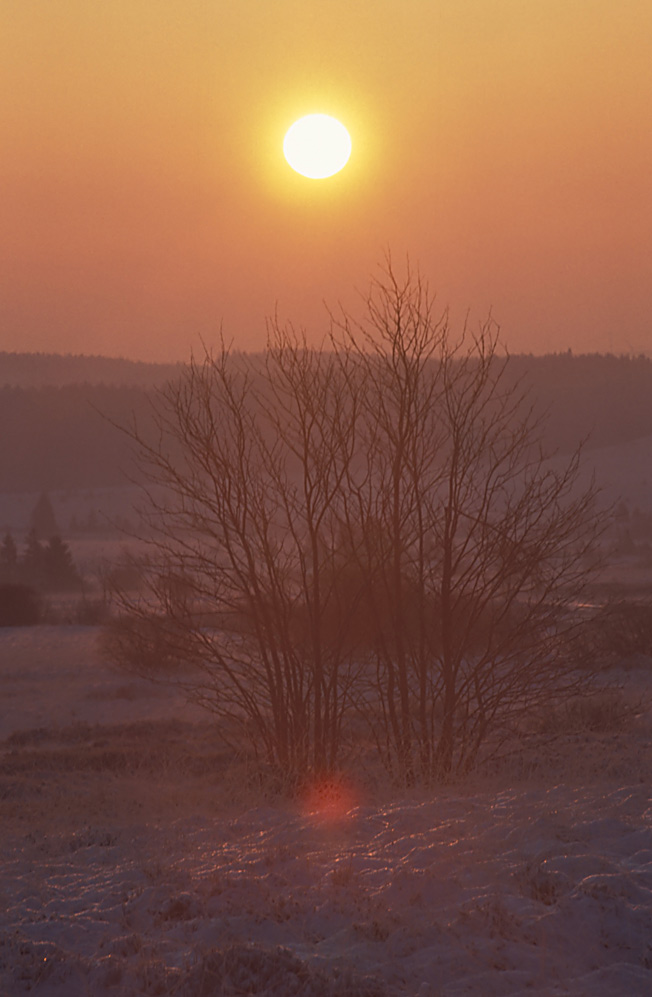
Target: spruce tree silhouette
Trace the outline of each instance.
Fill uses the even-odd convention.
[[[43,570],[46,584],[49,589],[66,589],[75,588],[80,585],[81,580],[75,566],[70,548],[60,537],[55,535],[49,541],[42,554],[43,560]]]
[[[36,539],[41,540],[48,540],[52,537],[59,534],[59,530],[56,521],[53,509],[47,493],[44,490],[39,497],[30,517],[30,529],[35,532]]]
[[[16,569],[18,559],[16,543],[11,532],[7,530],[0,548],[0,563],[3,572],[11,572]]]
[[[31,584],[35,585],[40,588],[44,580],[44,547],[39,540],[35,528],[32,527],[27,535],[25,543],[25,549],[20,562],[21,575]]]

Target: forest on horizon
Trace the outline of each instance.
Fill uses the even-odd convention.
[[[135,417],[144,428],[148,424],[152,391],[178,374],[184,365],[146,363],[114,358],[0,352],[0,492],[14,492],[119,486],[138,476],[128,438],[115,427],[129,425]],[[576,355],[566,353],[537,356],[513,355],[508,363],[509,379],[523,379],[536,410],[544,416],[544,440],[549,449],[567,453],[585,439],[587,448],[615,445],[652,435],[652,360],[644,356],[616,356],[609,354]]]

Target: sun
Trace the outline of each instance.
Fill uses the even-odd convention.
[[[321,113],[308,115],[297,120],[286,133],[283,144],[283,151],[288,164],[298,173],[311,179],[324,179],[337,173],[346,165],[351,154],[352,144],[350,136],[344,125],[334,117]]]

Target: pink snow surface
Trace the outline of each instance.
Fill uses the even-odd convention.
[[[5,854],[0,921],[0,985],[8,995],[30,990],[43,995],[112,994],[311,994],[500,995],[507,994],[648,995],[652,990],[652,811],[647,791],[639,786],[605,790],[556,788],[441,798],[354,809],[334,824],[284,809],[253,809],[234,820],[187,818],[164,827],[91,827],[65,837],[35,832],[14,841]],[[231,947],[241,960],[250,952],[243,945],[267,949],[270,957],[241,990],[225,976],[216,988],[186,987],[206,951]],[[284,965],[280,946],[297,958]]]
[[[148,824],[136,813],[132,821],[92,822],[71,832],[17,823],[4,829],[3,873],[0,882],[0,996],[29,992],[48,997],[129,997],[136,994],[204,997],[252,994],[269,997],[358,997],[547,994],[631,997],[652,994],[652,808],[648,787],[635,772],[617,781],[606,771],[603,780],[569,777],[565,784],[546,786],[543,779],[513,788],[453,788],[416,798],[344,808],[324,820],[310,807],[255,807],[235,817],[192,816]],[[140,694],[137,683],[120,693],[125,677],[111,673],[94,658],[89,630],[38,628],[34,631],[7,631],[0,640],[0,676],[4,692],[0,736],[32,726],[134,721],[138,716],[178,716],[179,703]],[[13,783],[15,811],[21,813],[20,784]]]

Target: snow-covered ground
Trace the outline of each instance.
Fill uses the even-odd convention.
[[[90,628],[45,628],[0,631],[1,718],[0,801],[3,870],[0,882],[0,994],[34,993],[61,997],[152,994],[204,997],[251,994],[361,997],[507,994],[646,995],[652,992],[652,819],[649,717],[624,729],[576,738],[551,751],[549,767],[522,766],[518,780],[500,774],[432,792],[394,798],[383,786],[349,788],[342,805],[326,791],[301,804],[264,795],[228,776],[208,725],[173,699],[108,670],[97,659]],[[623,674],[632,686],[650,685],[649,668]]]

